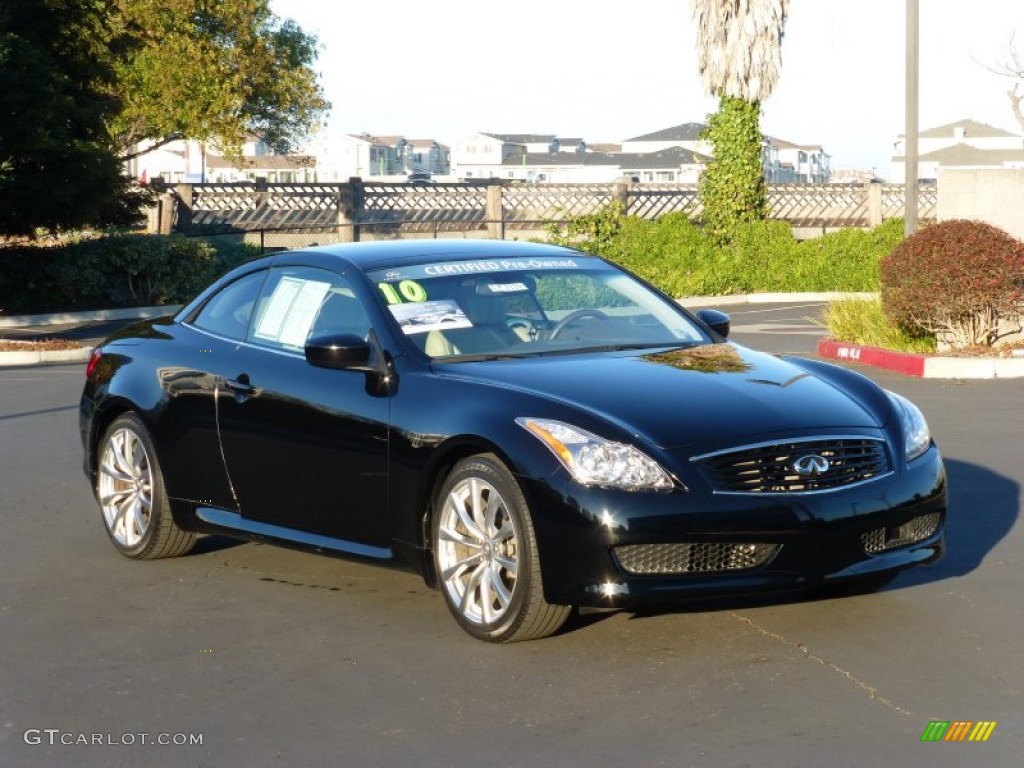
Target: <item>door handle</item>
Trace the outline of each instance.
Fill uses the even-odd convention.
[[[226,388],[232,391],[237,402],[242,402],[255,393],[256,387],[251,384],[248,374],[244,373],[238,375],[235,379],[226,379],[225,384]]]

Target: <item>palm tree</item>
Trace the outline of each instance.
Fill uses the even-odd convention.
[[[706,230],[717,240],[727,240],[738,223],[764,218],[767,214],[761,149],[762,139],[759,124],[760,104],[775,88],[781,67],[781,43],[790,0],[692,0],[697,30],[698,65],[708,92],[719,97],[719,111],[709,118],[707,137],[712,144],[714,157],[701,179],[700,188]]]

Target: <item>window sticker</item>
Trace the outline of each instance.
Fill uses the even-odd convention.
[[[491,283],[485,284],[481,287],[486,289],[491,295],[519,293],[525,293],[529,291],[528,285],[522,282],[511,282],[509,283]]]
[[[300,347],[304,344],[321,305],[330,288],[330,283],[289,277],[283,277],[276,287],[255,331],[255,336],[260,339],[294,347]]]
[[[372,280],[383,288],[383,284],[393,284],[437,277],[524,271],[548,271],[585,269],[589,271],[610,271],[615,268],[599,260],[588,258],[540,258],[463,261],[451,261],[379,270],[369,273]]]
[[[473,327],[471,322],[462,309],[454,300],[437,300],[417,303],[392,304],[388,308],[399,324],[403,332],[408,335],[423,333],[433,330],[447,330]]]

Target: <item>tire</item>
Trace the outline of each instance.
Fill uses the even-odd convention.
[[[531,516],[522,492],[508,469],[494,455],[486,454],[466,458],[457,463],[441,487],[434,510],[432,525],[434,562],[446,604],[461,627],[475,638],[493,642],[512,642],[546,637],[560,629],[571,614],[572,607],[547,603],[544,598],[540,563]]]
[[[196,534],[182,529],[174,522],[165,491],[162,474],[156,452],[146,427],[135,414],[127,413],[115,419],[109,426],[99,444],[95,490],[106,532],[119,552],[129,558],[146,560],[180,556],[191,550],[197,539]]]

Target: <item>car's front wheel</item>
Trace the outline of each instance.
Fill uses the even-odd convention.
[[[571,606],[551,605],[544,599],[540,564],[532,520],[525,498],[511,473],[495,456],[487,454],[470,457],[457,463],[445,481],[439,493],[433,518],[433,536],[435,565],[446,603],[460,625],[475,638],[496,642],[509,642],[545,637],[557,631],[571,614]]]
[[[196,534],[182,529],[174,522],[164,489],[163,478],[154,446],[145,426],[136,414],[126,413],[115,419],[107,429],[99,444],[96,492],[106,530],[116,548],[124,555],[136,559],[155,559],[182,555],[191,550],[196,541]]]

